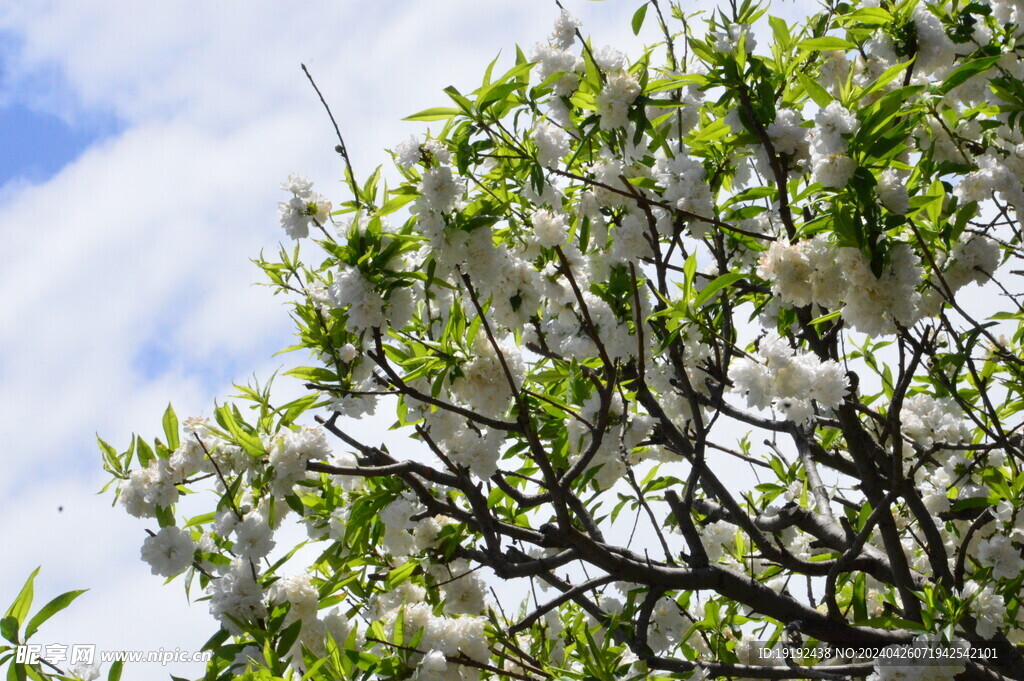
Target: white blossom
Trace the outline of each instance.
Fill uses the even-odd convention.
[[[601,127],[607,130],[625,127],[628,122],[627,116],[629,107],[640,93],[640,86],[635,76],[624,71],[618,71],[609,74],[603,87],[597,98],[597,106],[601,121]]]
[[[992,577],[998,579],[1012,579],[1024,573],[1024,560],[1021,556],[1020,548],[1014,544],[1010,537],[1000,534],[996,534],[981,541],[978,547],[978,557],[982,565],[992,567]]]
[[[549,38],[549,42],[552,46],[562,50],[567,50],[572,47],[576,37],[576,32],[581,26],[580,21],[563,9],[554,25],[552,33]]]
[[[970,581],[964,586],[962,597],[969,602],[970,611],[975,617],[977,621],[977,633],[982,637],[987,639],[995,636],[1003,625],[1006,612],[1005,600],[990,585],[980,586],[976,581]]]
[[[266,615],[263,590],[254,577],[250,561],[238,558],[218,577],[212,580],[208,589],[210,596],[210,611],[221,623],[223,627],[232,633],[239,633],[239,628],[232,620],[250,621]]]
[[[841,365],[832,360],[821,361],[813,353],[798,351],[790,347],[788,343],[773,331],[761,340],[757,356],[758,361],[746,357],[735,360],[729,368],[735,391],[746,396],[749,405],[756,408],[765,408],[772,405],[784,413],[787,419],[798,422],[807,422],[813,417],[812,400],[823,407],[836,408],[840,406],[849,387],[849,381]]]
[[[191,536],[174,525],[162,528],[155,536],[148,537],[144,540],[141,552],[142,559],[150,565],[153,574],[168,577],[173,577],[183,572],[192,562],[194,553],[197,547]]]
[[[546,167],[554,165],[569,152],[568,137],[562,128],[554,124],[538,120],[534,125],[532,132],[532,138],[537,148],[538,156],[538,163],[542,166]]]
[[[891,168],[884,170],[880,175],[876,187],[876,191],[881,202],[889,211],[900,215],[905,214],[910,210],[909,198],[906,186],[897,170]]]
[[[321,196],[311,191],[312,183],[307,177],[291,174],[286,181],[281,184],[282,189],[293,194],[289,200],[279,202],[278,206],[280,223],[288,235],[293,239],[306,238],[309,234],[310,224],[324,225],[328,220],[332,205]]]
[[[799,113],[792,109],[784,108],[778,110],[774,121],[766,125],[766,132],[771,140],[774,150],[778,153],[799,157],[805,155],[809,129],[802,126]]]
[[[567,226],[563,215],[546,210],[536,210],[531,218],[535,235],[539,244],[544,247],[551,248],[564,244],[566,239]]]
[[[252,512],[234,526],[234,531],[236,539],[231,550],[242,559],[255,560],[267,556],[277,543],[273,539],[273,532],[267,519],[261,514]]]
[[[981,284],[989,280],[999,265],[1002,254],[1001,250],[997,242],[985,236],[968,233],[954,247],[951,264],[944,273],[944,279],[947,285],[955,292],[964,286],[973,282]]]
[[[562,74],[554,81],[553,86],[556,94],[562,96],[571,95],[578,85],[578,78],[577,73],[582,70],[583,60],[577,55],[567,49],[546,45],[537,45],[531,56],[531,61],[538,62],[535,71],[540,82],[544,82],[557,74]]]

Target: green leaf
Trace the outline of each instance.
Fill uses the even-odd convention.
[[[218,421],[230,434],[235,440],[237,444],[241,446],[252,456],[261,456],[265,453],[261,441],[257,436],[246,431],[236,418],[234,413],[230,405],[225,405],[216,409],[215,414]]]
[[[119,660],[113,662],[109,670],[108,674],[107,681],[118,681],[120,680],[123,668],[123,661]]]
[[[930,200],[926,207],[926,212],[930,221],[933,226],[938,226],[941,215],[946,194],[945,186],[937,179],[932,182],[926,195]]]
[[[963,499],[957,500],[953,505],[951,510],[955,512],[967,509],[988,507],[996,504],[999,500],[998,498],[982,497],[969,497]]]
[[[177,449],[179,445],[179,426],[177,417],[170,403],[164,413],[162,424],[165,436],[167,440],[168,447],[173,450]]]
[[[839,318],[841,315],[841,311],[835,311],[815,318],[810,321],[809,324],[814,325],[820,325]]]
[[[302,619],[298,619],[283,630],[277,643],[276,652],[281,656],[286,656],[298,638],[302,624]]]
[[[800,41],[797,46],[800,49],[811,51],[821,51],[848,50],[856,47],[856,44],[850,41],[836,37],[828,36],[813,38]]]
[[[325,383],[336,382],[338,379],[337,375],[331,370],[321,367],[296,367],[285,372],[284,375],[294,377],[306,381]]]
[[[694,301],[694,306],[699,308],[720,290],[727,287],[740,280],[745,278],[744,274],[736,272],[731,272],[722,275],[709,282],[700,292],[696,297]]]
[[[688,305],[691,294],[694,288],[693,284],[697,266],[696,253],[692,253],[684,263],[683,271],[684,275],[684,289],[685,299]]]
[[[386,583],[388,588],[392,589],[399,584],[409,579],[418,566],[416,562],[412,561],[408,561],[401,566],[390,571],[388,575]]]
[[[827,106],[833,100],[830,94],[817,82],[801,72],[797,72],[797,76],[808,95],[818,106],[823,107]]]
[[[7,676],[8,681],[26,681],[26,666],[23,664],[13,664],[8,668],[9,670]]]
[[[649,4],[645,3],[638,8],[634,14],[631,21],[631,25],[634,35],[638,35],[644,22]]]
[[[883,72],[876,81],[871,84],[858,95],[859,98],[865,97],[884,88],[888,83],[892,81],[910,66],[914,60],[909,60],[890,67]]]
[[[772,30],[774,39],[780,49],[788,50],[791,40],[791,36],[788,24],[782,19],[771,15],[768,20]]]
[[[433,107],[407,117],[402,120],[409,121],[428,121],[447,120],[463,112],[459,109],[448,107]]]
[[[938,88],[941,93],[945,94],[972,77],[989,69],[993,66],[1001,59],[1001,55],[996,55],[977,59],[966,62],[954,70],[942,83]]]
[[[156,458],[154,454],[151,446],[139,437],[134,440],[136,447],[136,454],[140,467],[146,467]]]
[[[392,642],[397,646],[402,646],[405,641],[404,620],[405,608],[400,608],[393,629]]]
[[[38,574],[41,568],[37,567],[31,574],[24,585],[22,589],[6,613],[4,618],[9,617],[13,618],[18,627],[25,622],[33,600],[34,594],[34,580]]]
[[[377,213],[378,216],[384,216],[395,212],[416,198],[416,194],[403,194],[390,199],[381,207]]]
[[[840,22],[846,25],[857,23],[872,25],[889,25],[895,20],[891,13],[880,7],[864,7],[839,18]]]
[[[35,633],[42,624],[55,614],[68,607],[75,599],[87,590],[74,590],[61,594],[50,601],[32,617],[25,630],[25,638],[28,639]]]
[[[6,616],[0,619],[0,635],[6,640],[12,643],[16,643],[18,636],[18,622],[13,616]]]

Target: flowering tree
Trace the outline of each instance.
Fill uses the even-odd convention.
[[[392,154],[401,182],[387,187],[378,171],[358,182],[339,133],[350,195],[333,205],[299,175],[285,181],[280,224],[300,245],[259,262],[272,287],[289,298],[300,350],[312,351],[312,365],[291,371],[311,392],[279,406],[266,388],[250,387],[208,420],[164,417],[164,437],[151,444],[136,436],[125,453],[100,442],[118,501],[127,513],[153,521],[141,553],[154,572],[202,595],[220,626],[207,646],[216,653],[205,678],[441,679],[792,678],[1024,678],[1022,402],[1021,212],[1024,208],[1024,61],[1020,52],[1024,6],[1018,0],[826,2],[822,11],[795,27],[748,0],[706,18],[651,0],[634,14],[633,29],[657,22],[664,38],[630,58],[612,47],[594,48],[564,11],[549,39],[502,74],[492,63],[476,92],[446,89],[452,104],[410,117],[436,124],[434,135],[401,143]],[[358,418],[387,409],[409,442],[399,453],[358,435]]]

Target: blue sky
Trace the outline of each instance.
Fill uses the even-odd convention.
[[[15,65],[24,47],[22,36],[16,32],[2,31],[0,35],[0,151],[0,187],[13,183],[39,184],[46,181],[67,164],[75,159],[91,145],[117,133],[119,125],[110,112],[98,109],[87,111],[78,107],[72,85],[67,83],[63,73],[52,65],[40,65],[29,73],[19,71]]]
[[[87,125],[70,124],[53,113],[35,110],[24,104],[16,102],[0,108],[0,146],[3,150],[0,160],[0,187],[14,179],[34,184],[43,183],[68,163],[78,157],[87,147],[117,132],[113,124],[102,125],[94,123]]]

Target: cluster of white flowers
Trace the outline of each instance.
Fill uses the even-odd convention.
[[[407,169],[424,160],[429,164],[433,162],[443,165],[450,163],[451,156],[449,151],[442,142],[434,139],[429,139],[423,142],[416,136],[411,136],[406,140],[400,143],[395,150],[397,155],[396,162],[400,167]]]
[[[846,154],[848,144],[846,138],[857,129],[857,118],[847,110],[838,101],[833,101],[819,111],[815,119],[815,126],[810,135],[811,141],[810,152],[811,156],[812,182],[816,182],[828,187],[838,188],[843,186],[849,181],[856,169],[856,162]]]
[[[456,522],[447,516],[430,516],[414,520],[412,518],[424,509],[408,491],[397,496],[379,512],[379,517],[384,529],[381,545],[385,552],[402,562],[417,552],[437,548],[440,531]],[[397,590],[380,594],[371,605],[371,616],[387,619],[387,612],[392,612],[403,603],[424,600],[423,589],[410,583],[404,583]],[[471,585],[467,583],[453,587],[451,608],[467,607],[471,597],[461,591],[470,589]],[[451,573],[442,578],[438,572],[434,578],[439,584],[452,578]],[[454,574],[468,573],[468,568],[460,570]]]
[[[221,528],[225,536],[230,532],[234,532],[235,540],[231,551],[236,555],[247,560],[258,560],[267,556],[277,544],[273,538],[273,529],[266,514],[259,511],[251,511],[236,523],[237,515],[223,518],[224,523]],[[235,513],[229,509],[226,513]]]
[[[542,309],[540,332],[550,348],[564,357],[581,359],[598,356],[598,347],[590,336],[576,296],[569,284],[563,280],[550,281],[545,291],[547,305]],[[637,351],[637,340],[631,334],[627,324],[620,321],[608,303],[600,297],[589,291],[589,279],[582,274],[586,271],[581,268],[576,270],[579,287],[584,292],[582,298],[589,312],[589,316],[606,351],[611,358],[626,358]],[[526,327],[524,337],[526,342],[537,342],[537,329]],[[646,292],[641,288],[641,305],[646,307],[649,303]]]
[[[988,200],[996,191],[1020,213],[1024,208],[1024,187],[1021,182],[1021,172],[1024,168],[1024,145],[1019,145],[1005,159],[991,149],[975,159],[979,169],[964,176],[954,189],[954,193],[963,203]]]
[[[819,81],[832,95],[838,95],[842,86],[845,84],[851,68],[851,64],[844,51],[840,50],[822,52],[822,62],[819,72]]]
[[[969,610],[975,616],[977,623],[977,633],[982,637],[987,639],[995,636],[1004,625],[1006,614],[1006,604],[1004,598],[990,585],[981,586],[977,581],[968,581],[961,592],[962,599],[969,600]]]
[[[693,419],[691,402],[673,385],[675,371],[669,362],[651,362],[647,368],[646,379],[649,386],[658,396],[663,411],[674,423],[683,424]],[[684,332],[684,341],[683,364],[689,374],[692,388],[702,395],[708,392],[707,381],[709,377],[706,371],[700,365],[712,355],[711,347],[702,341],[696,334]]]
[[[825,308],[834,308],[839,305],[845,287],[842,272],[836,263],[836,252],[823,234],[803,240],[794,244],[782,237],[772,242],[759,264],[758,275],[772,283],[772,293],[790,306],[801,307],[814,303]]]
[[[1020,548],[1015,543],[1013,537],[997,533],[981,541],[978,546],[977,556],[982,565],[990,567],[992,571],[992,576],[996,579],[1012,579],[1024,573],[1024,560],[1021,556]]]
[[[269,455],[268,462],[274,471],[274,494],[279,497],[291,494],[295,484],[307,476],[306,465],[313,460],[328,460],[332,452],[324,431],[320,428],[304,428],[296,431],[285,430],[272,439],[267,449]]]
[[[319,655],[325,652],[324,640],[329,635],[339,646],[343,645],[352,631],[356,629],[355,623],[350,620],[337,608],[333,608],[322,617],[319,616],[319,593],[309,574],[303,573],[278,579],[268,590],[267,597],[271,604],[289,604],[289,610],[284,623],[286,627],[297,621],[301,622],[298,636],[290,651],[294,665],[302,660],[301,650],[303,645],[315,654]]]
[[[465,418],[447,410],[440,409],[427,414],[426,423],[432,439],[441,447],[452,462],[464,466],[480,479],[488,479],[497,472],[503,438],[500,432],[487,429],[481,429],[474,425],[469,425]]]
[[[417,217],[417,226],[420,232],[431,239],[435,248],[444,237],[445,217],[458,207],[466,190],[466,180],[455,175],[450,165],[451,155],[445,146],[437,140],[428,140],[421,145],[415,137],[399,147],[398,165],[415,163],[418,159],[424,161],[428,166],[424,171],[418,186],[418,196],[409,211]]]
[[[628,109],[640,93],[640,84],[634,75],[620,69],[607,75],[606,81],[596,101],[602,128],[606,130],[626,127],[628,123]]]
[[[921,282],[923,274],[919,258],[908,244],[898,243],[890,249],[889,264],[880,277],[876,277],[867,259],[858,248],[839,248],[838,262],[848,284],[844,297],[846,303],[842,311],[843,319],[854,328],[869,335],[880,335],[895,332],[894,322],[909,328],[921,318],[921,296],[916,289]]]
[[[687,623],[677,602],[670,598],[661,598],[651,612],[650,625],[648,632],[648,643],[654,651],[666,651],[678,644],[687,628]]]
[[[624,214],[613,232],[614,236],[609,254],[613,262],[630,262],[637,263],[640,259],[653,256],[652,244],[648,221],[645,214],[638,210],[632,210]],[[602,279],[606,277],[595,276],[596,279]]]
[[[474,339],[472,358],[462,366],[462,376],[453,382],[452,392],[475,411],[486,416],[499,417],[508,409],[513,393],[502,364],[502,358],[517,387],[522,384],[525,369],[520,351],[511,338],[497,339],[497,349],[481,330]]]
[[[414,678],[418,681],[473,681],[481,676],[479,670],[450,660],[463,656],[480,663],[487,663],[491,657],[484,631],[486,622],[483,618],[472,616],[435,616],[431,607],[420,600],[411,599],[405,604],[383,613],[382,619],[390,630],[394,628],[400,611],[403,618],[403,630],[409,638],[415,637],[417,632],[421,632],[418,648],[427,652],[415,655],[413,661],[418,664]]]
[[[745,54],[752,54],[756,48],[757,44],[749,24],[744,24],[730,23],[721,31],[711,33],[709,37],[714,41],[714,48],[718,53],[729,54],[736,50],[742,38],[745,48]]]
[[[634,451],[648,435],[653,425],[653,419],[645,414],[626,414],[624,403],[619,395],[613,394],[608,409],[608,425],[599,447],[589,462],[589,469],[596,470],[591,481],[601,490],[609,489],[626,475],[626,463],[635,464],[640,461]],[[586,423],[578,419],[571,420],[567,423],[568,437],[571,452],[570,463],[575,464],[591,447],[595,431],[586,424],[596,425],[599,420],[601,403],[599,394],[594,393],[586,399],[580,409],[580,415]]]
[[[245,473],[251,463],[239,447],[225,443],[210,430],[204,419],[187,419],[183,425],[183,439],[179,446],[167,459],[157,458],[151,459],[146,467],[132,471],[127,479],[121,481],[118,488],[119,501],[131,516],[142,518],[155,516],[157,507],[167,508],[176,503],[180,495],[177,486],[194,474],[211,472],[213,467],[207,456],[207,450],[222,466]]]
[[[842,318],[855,329],[873,335],[892,333],[895,329],[894,322],[910,327],[924,315],[922,296],[916,289],[923,277],[920,259],[908,244],[898,242],[890,250],[888,267],[876,277],[867,259],[859,249],[847,247],[836,249],[822,235],[793,244],[783,239],[775,240],[761,259],[757,274],[771,282],[773,293],[785,304],[798,307],[813,303],[824,308],[835,309],[843,302]]]
[[[607,72],[614,72],[626,68],[627,64],[626,57],[624,53],[609,45],[605,45],[594,52],[594,59],[599,68]]]
[[[861,87],[867,87],[881,76],[884,71],[894,65],[898,59],[892,39],[884,32],[877,32],[863,44],[861,52],[856,55],[852,66],[854,74],[854,83]],[[865,105],[873,102],[885,92],[884,90],[873,94],[864,99]]]
[[[905,398],[900,413],[901,431],[924,448],[931,448],[936,442],[957,445],[970,439],[970,431],[964,420],[962,410],[953,398],[936,398],[924,393],[918,393]]]
[[[559,49],[566,50],[571,48],[576,38],[576,33],[579,29],[581,25],[580,21],[563,9],[555,23],[551,34],[549,38],[549,44]]]
[[[304,238],[308,236],[311,223],[323,226],[329,218],[331,203],[326,201],[322,196],[311,191],[312,183],[307,177],[291,174],[286,181],[281,184],[282,189],[291,193],[293,197],[287,201],[279,202],[280,223],[288,235],[293,239]]]
[[[366,329],[385,327],[386,322],[384,298],[375,290],[373,283],[356,267],[343,267],[335,273],[334,280],[326,292],[329,305],[334,308],[345,308],[347,312],[346,319],[346,326],[349,331],[354,333]]]
[[[655,180],[664,188],[663,198],[674,205],[680,210],[706,217],[714,215],[714,201],[710,188],[705,180],[705,169],[700,162],[681,152],[670,158],[660,151],[656,156],[655,166],[653,171]],[[693,236],[700,238],[704,236],[709,225],[703,221],[691,219],[690,224]]]
[[[409,556],[415,548],[414,536],[409,533],[415,529],[416,523],[410,517],[420,510],[419,504],[408,494],[402,494],[397,497],[380,512],[379,517],[384,526],[384,533],[382,539],[382,546],[390,554],[397,557]]]
[[[918,5],[914,10],[912,17],[914,25],[916,29],[917,47],[915,55],[915,68],[919,77],[924,76],[940,77],[952,70],[957,54],[957,46],[947,35],[940,19],[928,9],[926,5]]]
[[[541,304],[542,278],[530,261],[531,249],[537,249],[539,242],[524,235],[524,239],[529,245],[522,253],[513,252],[504,244],[495,246],[492,229],[478,228],[458,241],[452,241],[449,248],[439,255],[452,267],[461,263],[483,300],[491,299],[490,320],[509,329],[521,329],[537,311]],[[444,305],[451,307],[447,298]],[[556,222],[554,229],[560,229]]]
[[[771,141],[775,152],[801,158],[806,155],[809,130],[801,125],[802,121],[800,114],[792,109],[784,108],[777,111],[774,121],[766,126],[765,130]],[[741,125],[737,120],[736,124],[731,126],[735,131],[739,132]]]
[[[472,615],[480,615],[486,608],[486,600],[487,587],[478,570],[474,570],[467,560],[458,559],[446,564],[436,564],[429,567],[428,571],[440,587],[444,596],[444,612],[449,615],[467,614]]]
[[[952,261],[943,274],[943,279],[954,294],[962,287],[973,282],[981,284],[989,280],[999,266],[1002,253],[998,243],[992,239],[982,235],[971,233],[967,233],[956,245],[952,253]]]
[[[533,127],[531,137],[537,148],[538,163],[545,168],[555,164],[569,152],[568,136],[562,128],[552,123],[538,120]]]
[[[699,529],[703,546],[708,557],[711,562],[734,562],[733,555],[736,551],[736,527],[723,520],[717,520],[703,526]]]
[[[900,172],[892,168],[888,168],[879,175],[876,187],[877,194],[884,207],[893,213],[903,215],[910,211],[910,203],[907,188],[901,176]]]
[[[424,205],[428,210],[438,213],[447,214],[454,210],[458,201],[465,192],[466,185],[464,180],[455,176],[450,166],[442,165],[429,168],[424,173],[418,188]]]
[[[577,87],[579,82],[578,73],[583,69],[584,63],[580,57],[568,49],[571,43],[566,47],[549,44],[542,45],[538,44],[531,55],[531,61],[538,63],[535,69],[539,81],[543,83],[558,74],[562,74],[552,83],[556,95],[569,97]]]
[[[247,560],[236,558],[229,565],[222,568],[218,577],[210,582],[208,589],[210,596],[210,612],[229,633],[237,634],[241,631],[235,621],[251,621],[265,616],[267,611],[262,586],[256,581],[252,564]]]
[[[141,551],[141,558],[151,566],[152,574],[171,578],[181,573],[192,563],[194,554],[197,547],[190,534],[173,525],[162,528],[156,535],[147,537],[144,541]]]
[[[532,222],[536,239],[541,246],[551,248],[565,244],[567,229],[564,215],[547,210],[539,209],[532,215]]]
[[[119,484],[119,501],[130,515],[141,518],[155,516],[157,507],[168,508],[178,500],[179,496],[177,486],[182,480],[182,476],[171,467],[168,460],[159,458],[149,462],[146,468],[133,470],[128,477]]]
[[[812,353],[798,351],[775,332],[771,332],[761,340],[756,356],[758,361],[748,358],[739,358],[731,364],[729,374],[736,392],[745,395],[749,406],[765,410],[773,406],[783,413],[787,419],[800,423],[808,422],[814,415],[813,401],[826,408],[839,408],[849,387],[848,377],[840,364],[832,360],[822,361]]]

